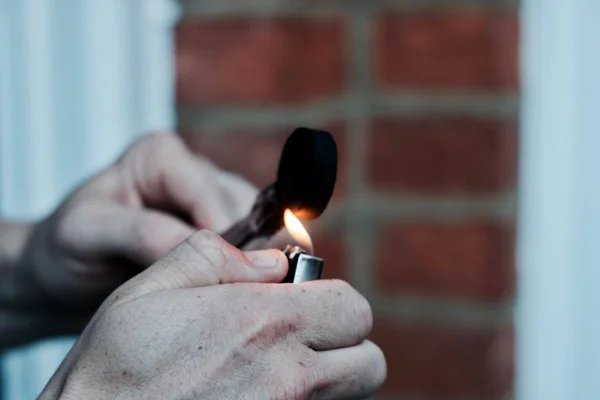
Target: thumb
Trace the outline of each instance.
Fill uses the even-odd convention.
[[[288,266],[286,258],[280,250],[264,250],[245,253],[229,244],[218,235],[210,231],[204,230],[190,236],[162,259],[135,278],[136,294],[141,295],[154,291],[200,287],[221,284],[244,282],[260,282],[264,283],[279,282],[286,276]]]

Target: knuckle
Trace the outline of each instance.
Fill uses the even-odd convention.
[[[364,332],[364,336],[368,335],[371,331],[373,326],[373,320],[374,320],[372,308],[368,301],[363,295],[359,294],[357,303],[356,307],[357,313],[363,323]]]
[[[242,347],[247,348],[258,348],[262,350],[269,348],[279,347],[283,346],[291,350],[295,357],[299,357],[304,360],[309,354],[300,355],[298,351],[310,350],[304,346],[300,346],[298,342],[298,336],[305,328],[305,321],[301,313],[289,307],[285,301],[281,302],[276,289],[269,285],[251,284],[245,285],[241,284],[241,288],[246,287],[248,291],[240,298],[239,308],[243,307],[245,311],[239,321],[238,326],[244,333]]]
[[[70,216],[65,217],[61,214],[65,211],[61,210],[57,213],[60,215],[55,216],[56,222],[54,228],[54,232],[53,238],[54,244],[61,250],[69,249],[68,248],[72,241],[72,222]],[[78,210],[74,209],[71,214],[76,214]]]
[[[330,281],[331,289],[335,290],[345,296],[353,296],[357,293],[355,289],[346,281],[337,279],[335,279]]]
[[[377,351],[376,361],[374,362],[375,378],[374,380],[375,386],[379,387],[383,385],[387,377],[387,364],[384,353],[379,347],[375,346]]]
[[[220,279],[225,278],[234,265],[237,259],[235,253],[232,253],[226,242],[217,234],[209,230],[201,230],[191,235],[185,239],[185,243],[190,247],[195,254],[195,258],[199,259],[211,273],[211,275]]]
[[[293,325],[296,331],[305,329],[309,321],[307,313],[307,298],[306,293],[301,291],[295,292],[286,290],[282,287],[274,287],[274,301],[269,302],[267,305],[271,314],[280,316],[282,318],[289,324]]]
[[[104,311],[103,315],[109,315],[113,314],[116,308],[120,305],[126,303],[135,296],[135,292],[136,288],[132,281],[128,281],[115,290],[107,299],[105,303],[101,306],[100,310]]]
[[[241,348],[254,348],[265,349],[273,346],[280,341],[283,335],[282,322],[280,319],[268,314],[261,317],[255,318],[253,322],[247,328],[243,343]]]
[[[204,229],[199,231],[199,236],[202,237],[208,242],[212,244],[223,244],[219,235],[213,231],[206,229]]]
[[[343,300],[340,304],[342,306],[351,308],[354,316],[359,323],[357,326],[363,336],[367,336],[371,332],[373,325],[373,320],[374,320],[372,308],[366,297],[359,292],[346,281],[338,280],[334,280],[332,283],[333,287],[341,296]]]
[[[137,142],[134,146],[135,147],[136,145],[140,147],[146,146],[161,149],[167,148],[175,146],[179,146],[182,144],[181,140],[178,135],[171,132],[157,132],[146,135]]]
[[[371,356],[367,365],[366,366],[366,372],[365,376],[368,377],[370,384],[369,386],[375,390],[381,386],[385,381],[387,377],[387,365],[385,357],[383,351],[377,345],[373,343],[368,341],[367,343],[370,348],[370,354]]]
[[[244,347],[250,347],[257,346],[261,348],[273,347],[278,342],[284,341],[291,337],[295,337],[295,335],[301,328],[301,324],[295,319],[289,317],[278,312],[271,312],[268,310],[269,306],[264,306],[260,309],[267,311],[255,316],[254,321],[247,326],[247,335],[244,343]]]
[[[183,145],[182,139],[176,134],[169,132],[160,132],[156,133],[150,133],[137,140],[124,154],[123,160],[127,160],[131,158],[136,158],[136,155],[143,154],[145,158],[153,159],[156,157],[161,157],[165,154],[169,154],[175,149],[180,149]]]
[[[50,239],[55,246],[60,250],[70,252],[76,247],[82,233],[81,227],[90,220],[91,211],[88,206],[82,203],[70,203],[60,208],[51,218],[51,235]]]
[[[133,225],[133,234],[136,241],[140,250],[144,254],[153,254],[157,251],[156,247],[155,238],[156,232],[160,230],[160,226],[156,221],[151,218],[141,218]]]
[[[315,389],[316,383],[310,368],[302,361],[296,360],[289,360],[282,368],[278,368],[273,376],[275,376],[277,392],[275,398],[282,399],[305,399],[310,397]]]
[[[205,229],[198,231],[191,235],[188,239],[190,243],[194,245],[194,247],[199,248],[210,246],[222,246],[223,244],[222,240],[218,234],[212,231]]]

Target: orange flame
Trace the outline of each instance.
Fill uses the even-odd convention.
[[[310,236],[300,221],[296,216],[290,209],[286,209],[284,213],[284,222],[287,230],[300,247],[311,253],[313,248],[312,243]]]

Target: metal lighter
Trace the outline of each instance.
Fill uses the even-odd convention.
[[[289,268],[286,276],[282,283],[299,283],[317,280],[321,279],[324,267],[324,260],[309,254],[303,249],[298,246],[288,246],[284,249],[284,253],[288,260]]]

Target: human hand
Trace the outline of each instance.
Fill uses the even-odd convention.
[[[81,186],[46,220],[36,225],[18,263],[16,285],[20,288],[16,302],[21,305],[28,303],[54,309],[57,315],[81,315],[86,322],[102,301],[119,285],[157,260],[199,228],[221,231],[246,214],[250,209],[257,193],[256,189],[242,179],[218,169],[206,160],[191,153],[176,134],[158,134],[146,137],[137,142],[114,164]]]
[[[372,316],[368,302],[346,283],[339,281],[319,281],[302,284],[267,284],[281,281],[287,270],[286,258],[277,250],[242,253],[213,233],[202,231],[191,236],[163,259],[119,288],[105,301],[42,394],[41,399],[264,399],[359,399],[368,397],[382,384],[386,374],[385,360],[379,348],[365,339],[371,330]]]

